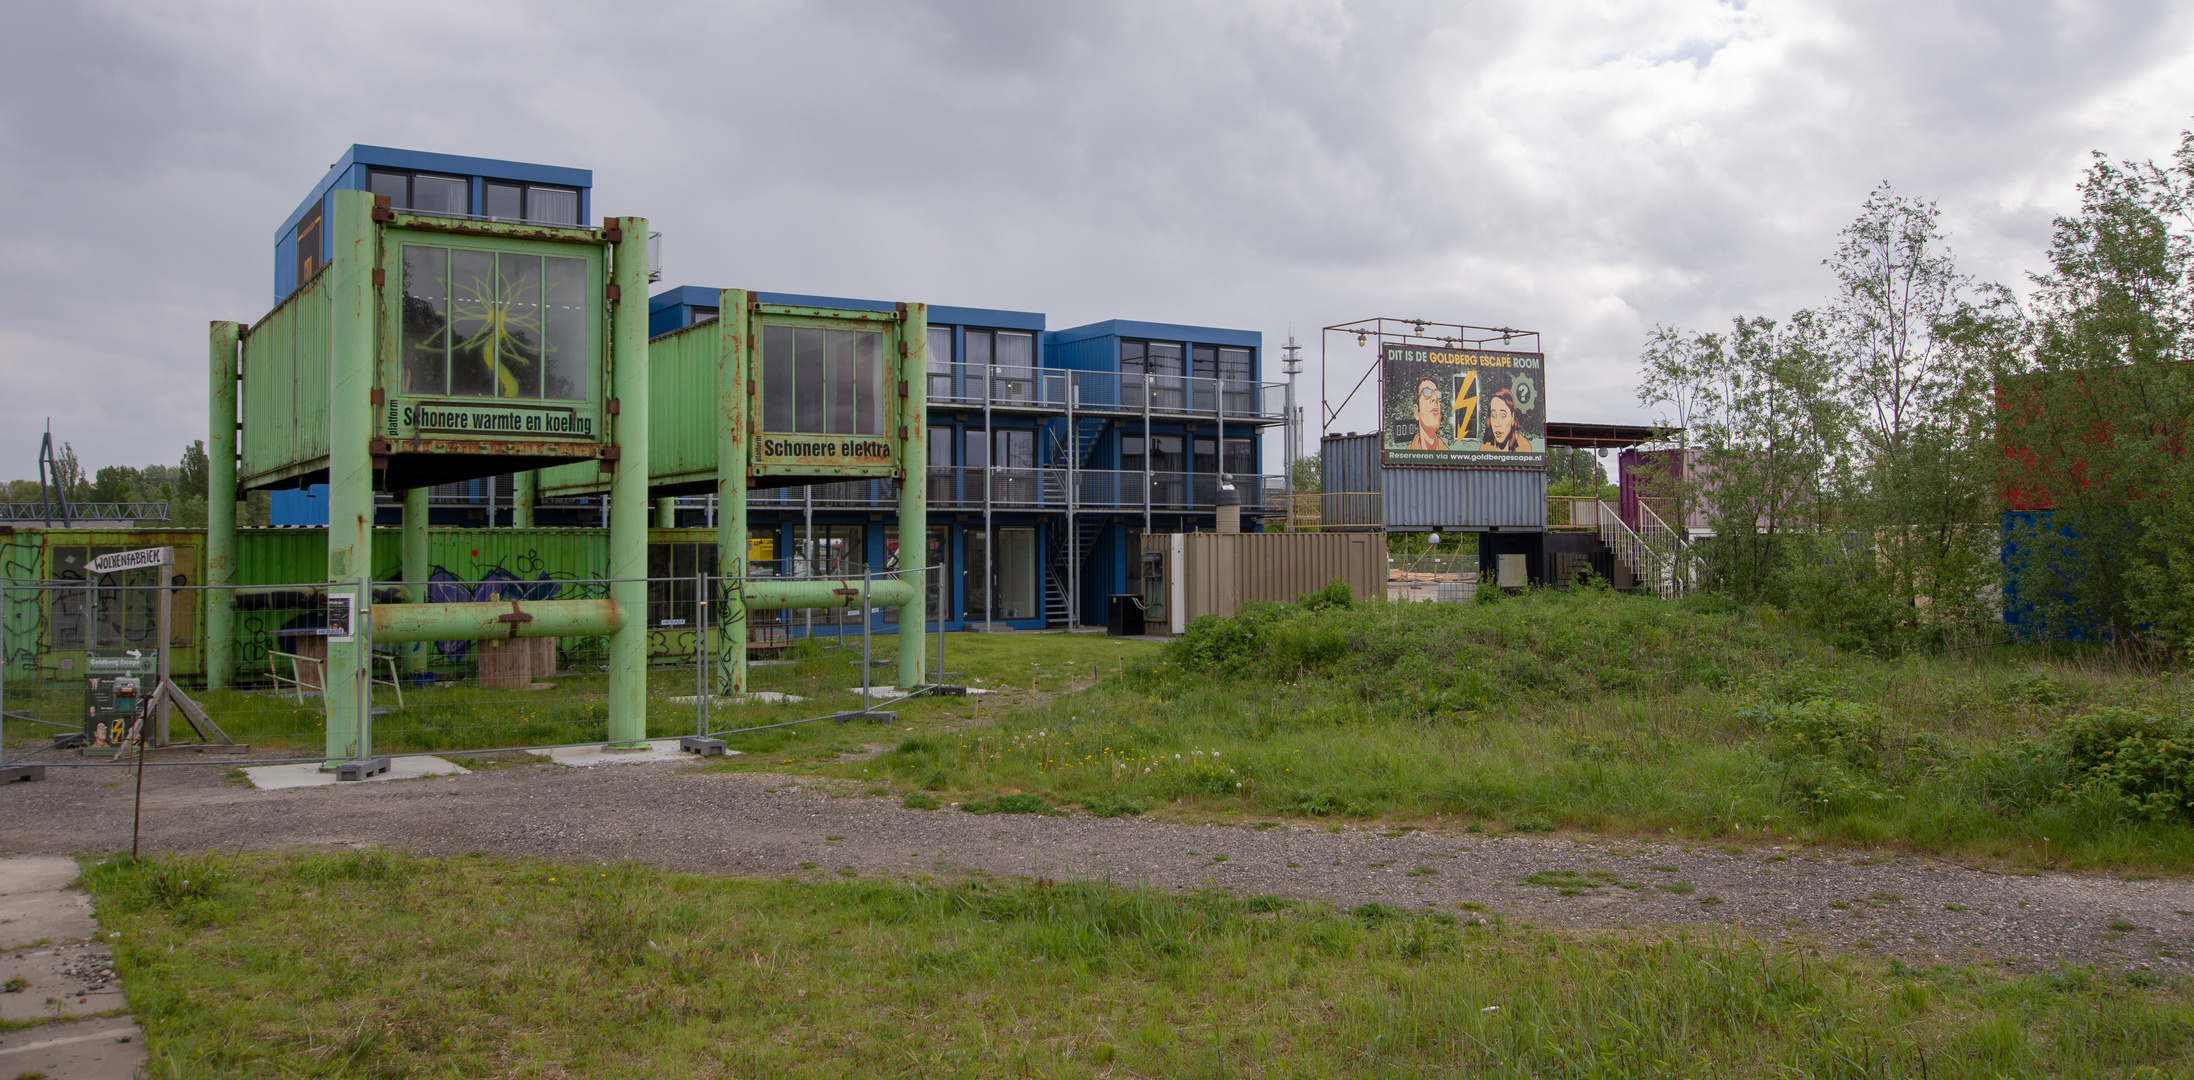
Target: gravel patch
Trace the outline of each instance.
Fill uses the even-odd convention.
[[[770,774],[707,773],[690,762],[646,763],[611,769],[576,769],[534,761],[449,777],[273,791],[253,790],[212,767],[157,767],[146,778],[144,842],[147,851],[383,845],[423,854],[488,853],[572,861],[634,860],[679,870],[754,876],[987,875],[1109,880],[1180,890],[1211,888],[1359,905],[1368,902],[1573,928],[1734,928],[1800,944],[1859,947],[1917,963],[1990,962],[2015,970],[2053,969],[2063,964],[2194,974],[2194,892],[2184,880],[2124,880],[2103,875],[1998,873],[1935,860],[1789,845],[1738,849],[1590,837],[1480,834],[1301,821],[1192,825],[1157,820],[910,810],[889,799],[850,796],[858,787]],[[122,769],[51,769],[46,781],[0,787],[0,853],[66,854],[128,846],[131,804]]]

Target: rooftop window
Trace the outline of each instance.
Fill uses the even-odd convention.
[[[484,187],[483,214],[490,219],[522,221],[571,226],[580,224],[580,207],[579,192],[572,188],[489,180]]]
[[[465,216],[470,214],[469,179],[462,177],[375,168],[368,170],[367,189],[372,195],[389,197],[392,208],[423,214]]]

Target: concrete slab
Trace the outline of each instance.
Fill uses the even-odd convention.
[[[103,943],[82,942],[73,944],[0,952],[0,987],[13,986],[17,989],[0,991],[0,1020],[19,1022],[28,1020],[84,1018],[127,1009],[127,1002],[113,972],[110,954]]]
[[[45,856],[0,858],[0,949],[27,947],[37,942],[72,942],[86,940],[96,932],[88,896],[66,888],[76,879],[78,869],[74,858]]]
[[[645,751],[606,751],[603,744],[557,748],[545,750],[528,750],[529,754],[550,758],[555,763],[575,767],[593,767],[603,765],[689,760],[695,760],[694,756],[681,750],[677,739],[650,740]],[[727,750],[726,755],[735,755],[740,752]]]
[[[337,785],[338,781],[333,770],[323,771],[318,763],[301,763],[244,768],[244,772],[256,789],[269,790]],[[393,757],[389,771],[350,784],[373,783],[438,776],[467,774],[471,771],[440,757],[420,755]]]
[[[141,1032],[129,1017],[108,1017],[67,1023],[57,1023],[0,1032],[0,1077],[42,1075],[48,1080],[130,1080],[138,1075],[145,1056]]]
[[[744,695],[725,696],[721,695],[712,696],[708,699],[711,705],[737,705],[755,703],[768,704],[797,703],[807,700],[801,696],[771,691],[762,691]],[[692,705],[696,703],[699,698],[695,695],[669,697],[671,703]]]
[[[34,1026],[0,1029],[0,1077],[41,1076],[49,1080],[127,1080],[138,1075],[145,1058],[140,1030],[126,1015],[99,1015],[126,1012],[127,1006],[107,945],[97,937],[88,896],[70,889],[78,874],[75,860],[63,857],[0,857],[0,941],[16,945],[0,951],[0,1019]]]

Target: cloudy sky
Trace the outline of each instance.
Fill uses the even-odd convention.
[[[204,327],[211,318],[255,319],[271,305],[272,231],[351,142],[591,167],[598,212],[647,216],[667,236],[666,281],[1046,311],[1054,329],[1115,316],[1255,329],[1274,347],[1293,330],[1316,360],[1321,326],[1378,314],[1536,328],[1545,335],[1553,419],[1635,421],[1634,355],[1654,323],[1713,327],[1738,312],[1776,315],[1820,301],[1829,283],[1819,260],[1877,182],[1939,201],[1966,270],[2013,283],[2035,266],[2091,150],[2129,158],[2168,155],[2194,108],[2194,7],[2151,0],[1795,2],[1348,3],[1337,0],[735,3],[101,3],[11,3],[0,45],[0,422],[0,476],[30,475],[44,418],[93,465],[169,461],[204,430]],[[1333,378],[1354,381],[1364,355],[1336,336]],[[1367,408],[1334,426],[1369,427]]]

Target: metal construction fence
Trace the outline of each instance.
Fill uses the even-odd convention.
[[[226,687],[210,690],[204,672],[206,586],[162,586],[133,570],[108,582],[0,580],[0,764],[71,765],[109,761],[138,718],[151,745],[199,743],[205,752],[178,761],[325,761],[329,596],[357,592],[356,584],[318,583],[233,589],[232,675]],[[744,619],[726,619],[742,581],[711,573],[646,578],[647,737],[715,734],[824,719],[852,719],[902,698],[896,637],[899,609],[866,604],[869,589],[919,573],[934,604],[946,568],[909,571],[840,565],[823,580],[841,583],[844,607],[747,610]],[[517,637],[479,641],[373,642],[371,607],[406,601],[409,585],[377,581],[351,624],[372,659],[366,745],[375,754],[483,752],[602,743],[607,739],[609,636]],[[606,599],[615,581],[544,578],[428,583],[426,603]],[[207,723],[176,702],[151,703],[158,680],[162,592],[167,595],[167,661],[176,687]],[[925,647],[925,686],[942,678],[945,642],[932,618]],[[729,693],[731,662],[739,649],[746,654],[747,693]]]

